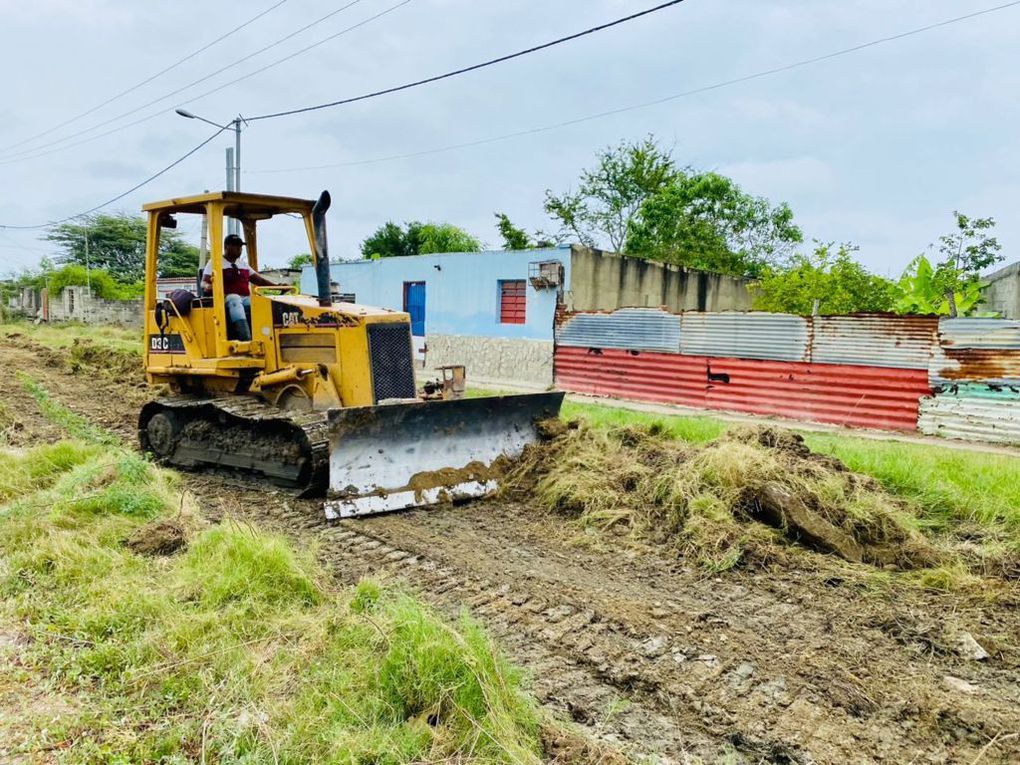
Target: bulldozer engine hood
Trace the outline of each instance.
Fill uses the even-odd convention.
[[[393,316],[397,313],[389,310],[344,303],[335,303],[329,307],[320,307],[316,298],[302,295],[270,296],[274,328],[281,329],[304,326],[310,328],[349,327],[357,326],[367,319],[381,315]]]

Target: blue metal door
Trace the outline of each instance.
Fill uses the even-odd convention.
[[[412,336],[424,337],[425,333],[426,282],[404,282],[404,311],[410,315],[411,325]]]

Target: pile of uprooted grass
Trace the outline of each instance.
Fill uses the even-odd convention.
[[[127,381],[138,381],[142,379],[143,366],[140,349],[125,349],[101,344],[88,339],[75,338],[68,350],[67,364],[74,374],[98,374]]]
[[[27,687],[52,700],[3,711],[20,737],[0,742],[0,756],[59,751],[66,762],[391,762],[430,761],[538,763],[542,755],[536,706],[522,688],[519,674],[501,659],[479,627],[466,618],[452,625],[408,595],[367,582],[347,591],[331,590],[309,552],[299,553],[283,539],[237,524],[203,525],[182,498],[174,476],[107,442],[67,441],[22,452],[0,451],[0,633],[20,643],[17,675],[0,670],[0,700]]]
[[[811,453],[798,434],[767,427],[737,427],[705,445],[694,445],[673,439],[654,426],[599,429],[573,423],[542,443],[529,448],[506,484],[509,491],[525,489],[533,492],[547,507],[574,516],[585,524],[604,528],[622,526],[672,546],[711,570],[725,570],[741,563],[770,561],[783,555],[791,541],[853,561],[908,569],[939,564],[943,555],[922,534],[912,506],[886,492],[874,479],[851,472],[835,458]]]

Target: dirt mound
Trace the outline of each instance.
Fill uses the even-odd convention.
[[[168,556],[186,547],[189,534],[188,530],[184,524],[177,520],[171,519],[158,519],[139,528],[125,543],[128,548],[138,554],[150,556]]]
[[[715,441],[698,447],[664,436],[657,429],[630,427],[601,431],[582,426],[551,431],[553,438],[528,449],[508,482],[509,491],[533,491],[547,507],[576,517],[583,523],[605,528],[623,527],[662,543],[674,545],[710,569],[723,570],[743,562],[779,559],[790,541],[852,561],[911,568],[937,564],[940,556],[917,529],[910,507],[885,492],[873,479],[852,472],[837,459],[811,452],[798,434],[771,427],[735,427]]]
[[[67,361],[70,370],[76,374],[89,374],[98,373],[108,377],[133,381],[139,379],[143,370],[142,361],[138,353],[99,345],[87,339],[75,339],[68,350]]]

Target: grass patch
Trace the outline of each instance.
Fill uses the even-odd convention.
[[[0,325],[0,338],[5,338],[22,336],[27,337],[45,346],[56,349],[65,349],[71,347],[78,340],[86,340],[102,348],[133,354],[140,359],[143,346],[141,329],[130,329],[109,325],[88,325],[76,322],[57,324],[35,324],[28,322],[14,322]]]
[[[662,433],[674,438],[693,443],[704,443],[716,439],[726,431],[730,424],[716,418],[696,416],[663,415],[620,408],[565,400],[562,409],[562,417],[569,419],[582,419],[595,426],[604,429],[630,426],[645,427],[655,427]]]
[[[863,439],[831,434],[805,434],[805,441],[816,451],[836,456],[854,470],[874,476],[890,491],[915,501],[925,512],[924,523],[934,531],[946,530],[956,523],[972,521],[982,525],[1004,525],[1020,534],[1020,458],[1007,455],[954,449],[931,445]]]
[[[45,388],[25,373],[18,372],[17,375],[24,388],[34,397],[41,412],[46,419],[62,428],[73,438],[91,443],[112,445],[121,443],[114,434],[93,424],[89,421],[53,399]]]
[[[167,762],[303,763],[308,762],[391,763],[438,761],[538,763],[541,754],[536,706],[522,688],[520,674],[506,664],[477,625],[466,618],[452,625],[406,594],[367,581],[347,591],[331,590],[308,549],[300,552],[279,537],[233,523],[205,528],[183,502],[174,476],[119,448],[83,441],[70,441],[3,456],[0,476],[0,624],[16,625],[26,642],[19,652],[23,669],[45,678],[51,690],[71,702],[58,720],[23,709],[14,724],[29,733],[25,749],[43,745],[74,763]],[[186,548],[170,556],[156,546],[146,556],[124,544],[171,520],[189,531]],[[25,681],[11,672],[0,684]]]

